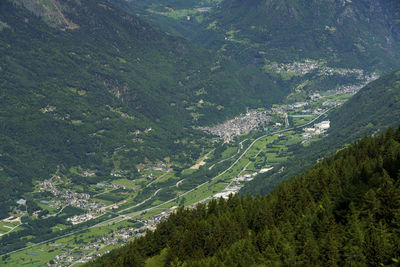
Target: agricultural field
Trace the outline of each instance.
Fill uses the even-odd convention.
[[[11,231],[15,230],[21,223],[18,221],[12,222],[0,221],[0,234],[2,235]]]

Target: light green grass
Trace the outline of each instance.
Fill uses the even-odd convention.
[[[145,263],[145,267],[156,267],[163,266],[165,262],[167,254],[167,250],[165,249],[163,249],[160,254],[157,255],[152,257],[153,258],[148,258]]]
[[[121,179],[117,179],[112,181],[111,183],[114,184],[118,185],[122,185],[128,188],[129,189],[136,186],[135,181],[129,180],[125,178]]]
[[[115,203],[111,201],[98,198],[93,198],[93,200],[98,202],[103,203],[108,206],[109,205],[113,204]]]
[[[228,158],[229,157],[237,153],[238,149],[237,147],[228,147],[228,149],[227,149],[223,152],[222,152],[221,156],[222,154],[222,159]]]

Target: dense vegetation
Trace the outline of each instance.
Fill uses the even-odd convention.
[[[255,0],[249,1],[233,0],[227,0],[222,2],[216,10],[202,22],[206,29],[198,36],[198,40],[206,40],[205,36],[209,37],[209,46],[219,49],[223,44],[225,50],[241,61],[263,63],[264,59],[281,62],[297,60],[302,58],[327,59],[331,64],[339,66],[356,66],[363,69],[373,69],[391,66],[399,67],[398,60],[400,49],[398,42],[400,38],[398,20],[400,16],[400,3],[394,0],[345,1],[333,1],[309,0]],[[230,31],[233,37],[230,42]]]
[[[130,179],[137,175],[137,164],[155,162],[168,158],[173,164],[184,165],[197,158],[207,143],[203,134],[192,129],[193,125],[213,123],[243,111],[248,106],[268,105],[282,99],[285,92],[279,90],[266,76],[251,68],[244,69],[224,57],[195,47],[183,39],[171,36],[154,29],[141,20],[117,7],[110,1],[48,1],[36,1],[15,0],[0,2],[0,123],[0,218],[6,217],[10,206],[32,188],[32,181],[47,178],[58,170],[60,175],[64,175],[78,183],[94,183],[108,178],[112,170],[123,171]],[[96,176],[85,178],[69,170],[73,166],[96,172]]]
[[[161,0],[115,0],[115,3],[122,7],[124,9],[132,12],[148,22],[153,26],[161,29],[169,33],[183,37],[190,40],[194,40],[200,30],[201,31],[203,26],[200,22],[209,15],[209,12],[198,12],[198,8],[202,8],[208,10],[217,6],[217,4],[221,2],[221,0],[167,0],[169,1]],[[203,40],[196,43],[200,46],[208,42],[207,40]],[[192,19],[188,20],[186,15],[190,15]],[[169,11],[173,14],[168,14]]]
[[[280,167],[269,173],[259,175],[241,191],[244,194],[266,194],[275,187],[277,183],[283,179],[291,177],[308,168],[314,164],[317,160],[334,154],[337,150],[342,148],[367,135],[372,135],[378,133],[390,126],[394,127],[400,123],[400,71],[395,71],[369,84],[358,92],[358,93],[342,106],[330,114],[331,126],[327,137],[306,147],[298,145],[290,147],[290,151],[294,152],[294,156],[281,166],[285,168],[282,172]]]
[[[246,197],[231,196],[228,200],[213,200],[206,206],[201,204],[192,210],[181,208],[158,226],[154,232],[148,232],[146,236],[135,240],[126,247],[116,250],[92,263],[87,266],[143,266],[146,259],[157,255],[159,262],[169,266],[355,266],[396,266],[400,257],[400,128],[395,131],[389,128],[387,132],[377,137],[367,137],[318,164],[304,173],[279,185],[271,194],[254,198],[250,196]]]
[[[327,66],[336,69],[341,68],[350,69],[355,68],[370,72],[386,73],[399,68],[400,48],[400,2],[393,0],[344,1],[334,0],[329,2],[318,0],[254,0],[250,1],[228,0],[203,0],[195,1],[169,0],[165,1],[153,0],[118,0],[117,2],[122,8],[130,10],[152,24],[174,34],[178,34],[192,41],[200,46],[217,50],[243,64],[254,66],[267,73],[284,87],[294,90],[299,88],[306,91],[320,91],[334,89],[344,85],[359,83],[355,75],[338,74],[332,75],[327,73],[321,74],[320,70]],[[281,64],[289,64],[295,62],[303,62],[307,59],[312,59],[318,62],[319,68],[309,69],[307,74],[281,71],[277,66]]]
[[[145,19],[162,28],[171,32],[178,33],[202,46],[222,51],[226,54],[234,57],[241,62],[248,64],[264,64],[265,60],[269,61],[286,62],[308,58],[329,60],[329,64],[346,67],[351,66],[364,69],[382,70],[399,67],[398,62],[400,47],[398,43],[400,37],[399,33],[400,3],[395,0],[342,1],[338,0],[330,1],[312,0],[254,0],[250,1],[234,0],[213,0],[191,1],[170,0],[166,1],[130,0],[124,1],[118,0],[121,5],[143,15]],[[208,7],[212,9],[207,12],[196,12],[199,7]],[[191,15],[190,21],[184,14]]]

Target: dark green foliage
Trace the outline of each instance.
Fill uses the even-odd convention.
[[[156,230],[134,241],[126,247],[113,251],[87,266],[125,266],[122,264],[133,262],[138,265],[124,265],[128,266],[143,266],[139,260],[159,254],[162,249],[167,249],[165,266],[254,266],[258,265],[275,266],[394,266],[400,255],[399,217],[400,211],[400,126],[395,132],[391,129],[379,137],[367,137],[318,164],[303,174],[282,183],[267,196],[245,197],[232,196],[227,200],[212,200],[207,206],[201,205],[192,210],[181,208],[166,221],[159,224]]]
[[[33,213],[34,212],[41,209],[32,199],[27,199],[26,205],[26,209],[29,215],[32,215]]]
[[[275,63],[288,63],[310,59],[324,62],[331,67],[354,68],[385,73],[400,67],[400,3],[396,0],[382,0],[350,1],[333,0],[328,2],[319,0],[229,0],[219,1],[207,0],[191,1],[169,0],[117,0],[120,6],[137,14],[141,14],[142,18],[156,26],[171,33],[180,35],[205,48],[217,50],[243,64],[265,69],[281,88],[297,88],[300,84],[305,91],[318,91],[334,89],[346,85],[353,85],[360,82],[354,75],[320,75],[319,71],[310,71],[307,75],[291,76],[278,74],[273,71]],[[189,10],[190,20],[185,16],[176,17],[175,11],[168,11],[169,7],[183,13]],[[201,8],[210,9],[206,12],[196,12]],[[301,100],[303,96],[297,95]],[[290,100],[295,100],[292,95]]]
[[[85,213],[85,211],[79,208],[70,206],[68,206],[64,208],[61,215],[58,216],[66,219],[73,216],[77,215],[81,215],[81,214]]]
[[[400,71],[396,71],[388,75],[383,76],[379,79],[369,84],[340,108],[330,116],[332,123],[332,130],[330,131],[331,139],[340,138],[346,143],[350,143],[359,138],[366,135],[373,134],[377,129],[381,130],[389,126],[395,127],[399,123],[400,113]]]
[[[264,65],[266,61],[289,62],[306,58],[325,59],[332,65],[347,67],[351,66],[371,70],[386,70],[399,67],[400,39],[400,4],[397,0],[335,1],[307,0],[225,0],[220,3],[216,1],[185,1],[173,0],[161,1],[131,0],[125,1],[119,0],[118,3],[125,8],[140,14],[154,25],[173,33],[178,33],[200,45],[208,48],[219,49],[243,63],[248,64]],[[185,17],[173,19],[159,14],[166,12],[165,5],[177,10],[188,9],[194,10],[199,7],[212,7],[211,11],[193,15],[189,22]],[[150,13],[148,9],[157,11]]]
[[[400,55],[399,34],[400,2],[393,0],[374,0],[345,2],[337,0],[328,2],[317,0],[255,0],[251,1],[233,0],[225,0],[215,11],[202,22],[205,28],[212,23],[216,22],[215,28],[209,27],[196,37],[198,41],[208,40],[207,46],[219,49],[225,43],[226,52],[243,62],[257,62],[264,65],[264,59],[281,62],[297,60],[306,58],[327,59],[330,64],[347,67],[352,66],[365,69],[376,69],[399,68],[398,59]],[[227,34],[231,30],[235,30],[234,39],[241,42],[226,40]],[[263,55],[258,52],[262,51]]]
[[[119,194],[115,192],[113,192],[111,193],[103,194],[98,196],[97,198],[100,199],[111,201],[115,203],[116,202],[118,202],[126,198],[126,196]]]

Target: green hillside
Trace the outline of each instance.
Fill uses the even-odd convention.
[[[112,1],[38,1],[13,0],[0,2],[0,130],[0,217],[6,217],[9,209],[26,192],[30,191],[34,181],[47,178],[54,174],[71,179],[76,183],[96,183],[109,177],[111,171],[123,172],[130,180],[136,177],[138,163],[152,164],[163,160],[167,157],[171,164],[182,165],[189,164],[198,157],[208,143],[201,132],[193,130],[196,125],[210,124],[244,111],[246,107],[266,105],[279,101],[286,92],[279,90],[266,76],[251,68],[244,69],[222,56],[197,48],[183,39],[171,36],[153,28],[138,18],[113,5]],[[82,173],[86,171],[95,172],[95,176],[83,177]],[[83,170],[78,176],[70,167]]]
[[[264,60],[283,62],[289,62],[306,58],[319,59],[323,58],[328,60],[330,64],[343,67],[355,67],[372,70],[390,67],[399,67],[398,60],[400,51],[399,40],[399,29],[398,20],[400,16],[400,3],[396,1],[333,1],[307,0],[272,0],[232,1],[228,0],[223,2],[202,24],[208,29],[198,36],[198,40],[209,40],[209,46],[219,49],[223,47],[224,51],[242,61],[264,64]]]
[[[346,67],[354,67],[371,70],[384,70],[399,67],[398,61],[400,50],[399,40],[400,36],[399,31],[400,5],[398,1],[392,0],[343,1],[337,0],[332,1],[308,0],[253,0],[249,1],[233,0],[220,1],[216,0],[189,1],[171,0],[165,1],[129,0],[127,1],[117,1],[120,5],[141,15],[152,24],[171,32],[180,34],[194,41],[200,45],[218,50],[247,64],[263,65],[267,62],[292,62],[308,58],[317,59],[327,59],[331,65]]]
[[[400,189],[399,185],[400,163],[400,127],[395,132],[391,129],[378,137],[367,137],[327,159],[300,175],[281,184],[267,196],[245,197],[232,196],[227,200],[213,200],[206,206],[201,204],[192,210],[182,208],[164,222],[160,223],[154,232],[148,232],[145,237],[137,239],[126,247],[113,251],[87,266],[148,266],[152,263],[158,266],[397,266],[400,259],[399,219],[400,211]]]
[[[201,23],[222,0],[141,0],[117,0],[114,2],[123,8],[136,14],[154,26],[173,34],[182,36],[189,39],[193,39],[202,28]],[[203,43],[200,42],[197,44],[201,45]]]
[[[283,179],[291,177],[311,166],[319,159],[332,155],[338,150],[346,146],[367,135],[378,134],[383,131],[388,127],[394,127],[400,123],[400,71],[395,71],[369,84],[360,91],[341,107],[333,112],[329,117],[332,124],[327,137],[306,147],[294,146],[290,149],[296,154],[284,164],[284,171],[279,171],[280,168],[271,173],[263,174],[258,176],[241,191],[245,194],[248,193],[267,193],[274,188],[277,183]]]
[[[318,91],[325,91],[359,83],[365,83],[365,79],[360,78],[359,73],[370,74],[374,72],[387,73],[400,67],[400,2],[392,0],[343,1],[339,0],[328,1],[310,0],[254,0],[250,1],[228,0],[224,1],[214,0],[189,1],[171,0],[166,1],[134,0],[120,1],[116,2],[123,8],[138,14],[153,25],[171,33],[183,36],[200,46],[218,51],[247,66],[254,66],[273,77],[291,91],[296,98]]]

